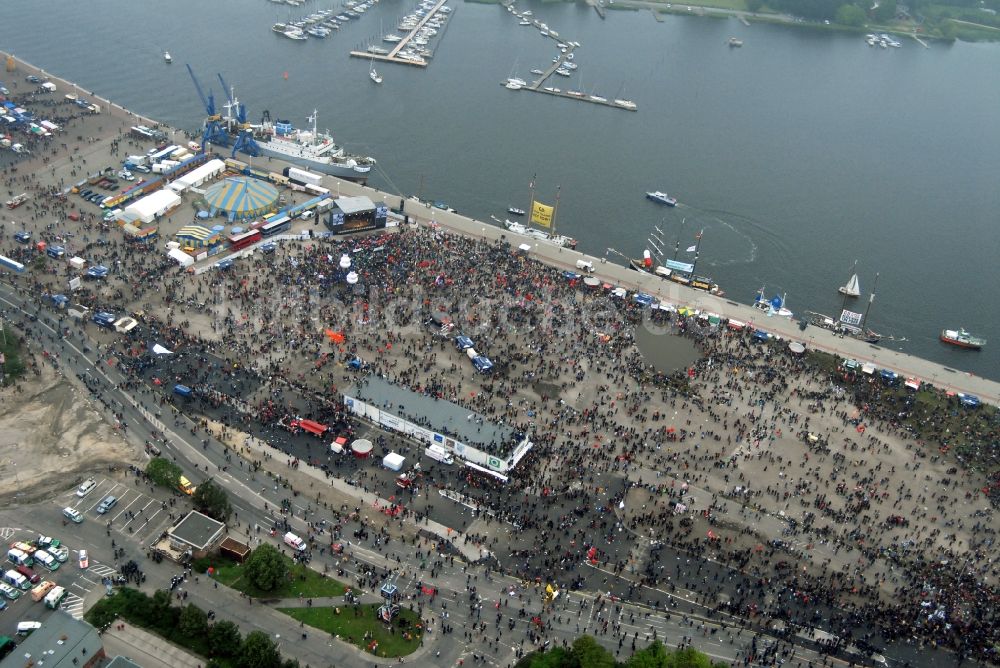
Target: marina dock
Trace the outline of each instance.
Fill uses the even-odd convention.
[[[402,58],[398,55],[424,26],[435,16],[448,0],[438,0],[434,7],[418,21],[417,25],[406,34],[400,42],[396,43],[388,54],[380,54],[367,51],[351,51],[349,56],[372,60],[400,64],[418,67],[425,67],[429,64],[426,58],[417,60]]]
[[[614,101],[576,90],[565,91],[556,87],[543,85],[557,70],[570,60],[572,55],[576,48],[575,44],[570,44],[566,51],[535,80],[529,84],[512,90],[521,90],[545,94],[558,97],[629,111],[638,111],[633,102],[628,105],[619,104]],[[508,81],[501,81],[500,85],[507,87]]]

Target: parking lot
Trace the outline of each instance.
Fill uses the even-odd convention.
[[[85,521],[98,523],[113,534],[123,534],[145,545],[153,541],[172,521],[170,516],[175,510],[170,505],[171,495],[164,495],[161,489],[151,493],[149,484],[134,477],[129,477],[121,482],[99,477],[93,489],[80,499],[73,489],[58,498],[59,507],[72,507],[84,515]],[[99,512],[99,507],[108,496],[114,496],[117,502],[105,513]]]
[[[7,558],[7,551],[14,542],[32,543],[44,535],[58,540],[66,550],[66,559],[52,571],[38,562],[29,567],[40,581],[48,581],[66,589],[66,595],[59,607],[78,618],[106,591],[105,581],[118,575],[118,565],[141,557],[147,545],[171,524],[170,512],[184,512],[168,504],[174,496],[160,489],[150,490],[150,486],[131,475],[120,481],[104,477],[95,477],[92,489],[80,498],[75,487],[26,513],[18,509],[4,510],[0,517],[0,534],[4,547],[4,571],[16,568]],[[0,634],[15,638],[17,623],[24,621],[43,621],[53,612],[40,600],[34,602],[30,587],[14,599],[0,594],[6,609],[0,612]],[[114,495],[118,500],[108,513],[99,514],[96,509],[108,495]],[[82,522],[69,521],[63,514],[64,508],[73,508],[82,514]],[[88,552],[87,568],[81,568],[80,549]],[[31,517],[32,525],[26,528],[22,522],[27,515]]]

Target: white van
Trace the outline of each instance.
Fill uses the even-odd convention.
[[[20,549],[13,548],[8,551],[7,557],[10,562],[16,565],[21,566],[30,567],[33,563],[32,557]]]
[[[33,621],[22,621],[17,624],[17,635],[22,636],[30,635],[32,632],[41,628],[41,622]]]
[[[97,484],[94,478],[90,478],[80,485],[76,492],[77,497],[83,498],[92,491]]]
[[[425,455],[430,458],[439,462],[449,465],[454,464],[454,457],[443,447],[436,444],[431,444],[425,451]]]
[[[82,523],[84,519],[83,515],[78,511],[71,507],[67,507],[63,509],[63,514],[66,518],[75,523]]]
[[[33,587],[27,578],[13,570],[7,570],[3,576],[3,582],[16,588],[25,591]]]
[[[46,568],[51,571],[57,570],[60,566],[60,562],[51,554],[44,550],[37,550],[33,555],[36,562],[41,563]]]
[[[56,609],[67,594],[65,588],[61,586],[56,586],[46,595],[44,600],[45,606],[52,609]]]
[[[288,545],[298,552],[304,552],[307,548],[306,543],[296,535],[290,532],[289,532],[284,535],[283,540],[286,545]]]
[[[592,262],[580,259],[576,261],[576,268],[588,272],[593,272],[594,270]]]

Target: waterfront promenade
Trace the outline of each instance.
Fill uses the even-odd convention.
[[[928,360],[854,339],[842,337],[830,331],[812,326],[800,331],[797,321],[776,317],[769,317],[750,306],[680,285],[653,275],[635,271],[606,259],[563,248],[511,233],[494,225],[426,205],[407,198],[404,202],[404,213],[422,224],[435,224],[466,235],[493,240],[506,236],[515,246],[525,242],[532,245],[531,257],[560,268],[576,271],[576,261],[581,258],[593,262],[596,277],[632,291],[644,292],[670,303],[720,314],[726,318],[736,319],[778,336],[783,340],[802,342],[807,348],[832,353],[842,357],[875,364],[879,369],[888,369],[906,377],[913,377],[947,391],[972,394],[993,405],[1000,405],[1000,383],[965,372],[961,372]],[[399,205],[399,196],[352,183],[340,182],[340,192],[345,195],[363,194],[376,199],[383,199],[392,206]]]
[[[800,331],[797,322],[783,318],[769,317],[748,305],[682,286],[655,276],[635,271],[598,257],[544,243],[512,233],[495,225],[436,208],[396,194],[327,176],[324,185],[343,196],[366,195],[375,200],[383,200],[393,209],[403,206],[403,213],[419,223],[437,225],[468,236],[491,240],[507,237],[514,246],[527,242],[532,246],[531,257],[560,268],[576,271],[576,261],[584,258],[593,262],[596,277],[632,291],[641,291],[673,304],[714,312],[724,317],[743,321],[788,341],[799,341],[809,348],[864,362],[871,362],[881,369],[889,369],[905,377],[914,377],[944,390],[972,394],[993,405],[1000,405],[1000,383],[908,354],[836,335],[832,332],[812,326]],[[90,91],[90,98],[106,105],[101,116],[121,117],[122,123],[142,123],[155,126],[157,121],[136,114]],[[34,66],[18,59],[19,75],[32,73],[47,77],[59,86],[58,97],[69,91],[85,92],[76,84],[59,79]],[[110,160],[119,161],[106,150],[109,139],[88,144],[83,154],[94,159],[94,166]],[[740,286],[722,286],[737,293]],[[753,292],[748,285],[740,294]],[[275,158],[274,163],[285,165]],[[0,58],[8,55],[0,51]]]

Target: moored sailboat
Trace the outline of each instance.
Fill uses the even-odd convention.
[[[857,271],[857,261],[855,261],[854,268],[852,275],[846,284],[838,288],[838,292],[848,297],[857,297],[861,294]]]

